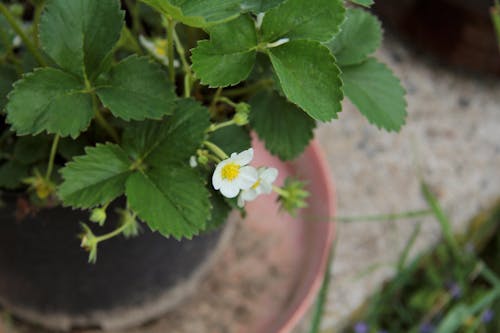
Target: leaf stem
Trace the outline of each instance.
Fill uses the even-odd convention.
[[[108,134],[116,143],[120,142],[119,136],[116,130],[109,124],[100,111],[97,105],[97,99],[94,94],[92,97],[95,116],[97,122]]]
[[[8,9],[3,3],[0,3],[0,13],[5,17],[9,24],[16,33],[18,35],[39,64],[41,66],[47,66],[47,64],[38,50],[17,22]]]
[[[167,28],[167,54],[169,65],[169,76],[171,81],[175,84],[175,78],[174,57],[174,43],[175,45],[174,36],[175,26],[176,22],[170,17],[166,17],[168,23]]]
[[[272,187],[273,191],[280,195],[281,196],[285,198],[289,198],[290,194],[288,192],[277,186],[273,185]]]
[[[224,91],[223,94],[224,96],[229,97],[237,96],[254,93],[266,87],[271,85],[274,81],[271,79],[263,79],[251,85],[239,88]]]
[[[96,237],[96,242],[99,243],[110,239],[120,234],[131,224],[136,222],[135,220],[136,214],[134,213],[132,218],[127,221],[127,223],[122,224],[120,227],[109,233],[99,236]]]
[[[218,99],[219,99],[223,89],[222,87],[219,87],[216,91],[212,99],[209,109],[211,115],[213,118],[216,114],[216,106]]]
[[[174,28],[173,33],[173,37],[176,49],[182,64],[185,75],[184,84],[184,97],[190,97],[193,80],[194,76],[191,67],[187,61],[186,57],[186,53],[184,48],[177,33]]]
[[[58,144],[60,139],[60,135],[58,134],[57,133],[54,137],[52,144],[47,170],[46,175],[46,179],[49,180],[50,180],[52,173],[54,165],[55,156],[57,151]]]
[[[235,123],[234,119],[232,119],[227,121],[215,124],[213,124],[206,130],[207,134],[209,132],[213,132],[225,127],[232,126],[230,125],[235,125]]]
[[[40,48],[39,35],[39,24],[43,10],[45,2],[46,1],[40,1],[42,2],[36,4],[33,21],[33,36],[34,44],[36,48]]]
[[[212,151],[215,155],[223,160],[224,160],[230,157],[219,147],[213,143],[209,141],[204,141],[203,144],[204,145]]]

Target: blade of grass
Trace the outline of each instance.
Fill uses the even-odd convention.
[[[406,245],[402,253],[399,258],[397,265],[397,271],[400,272],[403,270],[407,260],[410,252],[421,230],[421,223],[418,223],[414,228]]]
[[[433,211],[429,209],[425,210],[420,210],[403,212],[399,213],[383,214],[370,215],[360,216],[355,216],[335,217],[334,221],[345,223],[358,222],[383,221],[402,219],[406,219],[422,217],[428,216],[433,214]]]
[[[461,252],[457,241],[453,233],[452,229],[451,224],[448,218],[441,207],[437,199],[430,189],[428,185],[421,179],[421,189],[425,199],[430,207],[439,223],[446,243],[449,247],[451,252],[455,259],[460,260],[461,256]]]
[[[329,288],[330,284],[330,278],[337,242],[338,234],[331,248],[328,260],[327,268],[325,272],[322,285],[314,308],[313,317],[309,333],[319,333],[323,314],[327,298]]]

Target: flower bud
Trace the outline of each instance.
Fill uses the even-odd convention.
[[[105,208],[96,208],[92,210],[90,217],[90,221],[97,223],[101,226],[103,226],[105,222],[107,217],[106,210]]]

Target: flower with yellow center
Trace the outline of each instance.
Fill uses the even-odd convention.
[[[264,194],[268,194],[272,192],[272,186],[273,182],[277,179],[278,175],[278,169],[262,167],[258,169],[258,178],[256,182],[248,189],[242,191],[238,198],[238,206],[243,208],[246,201],[252,201],[256,199],[259,195]]]
[[[253,167],[248,165],[253,158],[253,149],[251,148],[240,153],[234,153],[228,158],[222,161],[217,165],[212,177],[212,183],[214,188],[222,193],[226,198],[233,198],[237,196],[241,190],[247,190],[258,180],[258,171]]]

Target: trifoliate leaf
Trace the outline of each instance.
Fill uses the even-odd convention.
[[[241,5],[242,10],[246,12],[249,11],[255,13],[262,13],[267,11],[272,8],[277,6],[286,0],[244,0]]]
[[[44,131],[62,136],[71,136],[75,139],[81,131],[88,127],[93,116],[92,99],[86,90],[84,84],[74,76],[57,69],[49,68],[43,68],[26,75],[19,81],[15,83],[14,89],[8,96],[9,100],[6,109],[8,114],[7,121],[20,136],[30,134],[35,135]]]
[[[264,142],[267,149],[273,154],[278,156],[283,160],[290,160],[296,157],[303,152],[305,148],[313,137],[313,130],[315,127],[315,121],[295,105],[289,102],[277,93],[269,91],[256,94],[250,101],[252,107],[250,117],[252,127]]]
[[[213,87],[223,87],[236,84],[247,78],[250,73],[255,62],[257,39],[254,23],[252,19],[247,15],[227,23],[215,26],[209,30],[211,39],[208,41],[200,41],[195,49],[192,50],[192,55],[193,69],[203,84]]]
[[[7,94],[11,91],[13,87],[13,83],[18,79],[17,74],[14,68],[9,66],[3,65],[5,66],[0,67],[0,112],[2,112],[7,102]]]
[[[68,163],[61,171],[64,180],[60,187],[58,193],[64,204],[80,208],[90,208],[98,205],[108,203],[125,192],[125,183],[131,172],[131,166],[132,162],[128,157],[124,150],[115,144],[99,144],[95,147],[90,147],[86,149],[86,155],[76,157],[73,161]]]
[[[214,143],[229,155],[234,152],[241,152],[251,147],[251,140],[249,132],[245,128],[237,126],[231,126],[222,128],[214,132],[210,135],[210,141]]]
[[[29,167],[20,163],[16,161],[11,160],[3,163],[0,167],[0,187],[10,189],[14,189],[18,188],[22,186],[22,180],[27,177],[28,177],[29,173]]]
[[[374,4],[374,0],[350,0],[350,2],[366,7],[369,7],[373,5]]]
[[[204,182],[196,171],[188,166],[184,167],[169,166],[150,169],[146,173],[136,172],[128,179],[126,186],[126,194],[129,206],[137,213],[138,217],[146,223],[152,230],[157,231],[167,237],[172,236],[177,239],[190,238],[206,228],[206,222],[210,215],[210,206],[209,195]]]
[[[188,165],[189,157],[194,155],[197,149],[205,138],[205,131],[210,126],[208,110],[193,100],[187,99],[179,102],[175,114],[160,121],[144,121],[133,124],[124,131],[123,146],[135,161],[139,159],[149,164],[161,167],[172,164],[183,164]]]
[[[265,16],[262,25],[262,40],[268,42],[274,42],[282,38],[288,38],[291,40],[298,40],[300,39],[313,40],[324,42],[329,40],[339,31],[339,27],[344,20],[345,9],[342,0],[288,0],[279,6],[270,10]]]
[[[394,75],[391,70],[384,65],[373,58],[368,58],[364,63],[352,66],[342,67],[345,94],[367,119],[378,127],[383,128],[389,131],[399,131],[401,127],[405,122],[407,114],[406,110],[405,91],[400,82]]]
[[[318,42],[310,41],[292,41],[280,46],[270,49],[269,53],[272,63],[280,82],[283,91],[289,100],[299,106],[313,118],[322,121],[327,121],[337,117],[337,113],[342,109],[340,103],[343,98],[342,87],[342,83],[339,77],[340,71],[335,63],[335,59],[328,49]]]
[[[97,93],[104,105],[117,117],[127,120],[161,119],[165,115],[173,113],[176,96],[172,85],[163,71],[160,66],[143,57],[131,56],[121,62],[111,70],[109,79],[104,82],[99,82]]]
[[[382,39],[382,31],[381,24],[376,17],[365,10],[350,8],[347,12],[347,18],[341,27],[341,32],[331,41],[327,45],[334,54],[339,65],[348,65],[360,63],[362,62],[379,47]]]
[[[141,0],[145,3],[153,7],[165,15],[172,17],[174,20],[179,21],[189,26],[203,28],[228,21],[237,17],[242,9],[241,6],[241,0]]]
[[[49,0],[47,4],[40,23],[40,40],[44,50],[60,67],[82,77],[85,72],[90,80],[100,73],[106,59],[119,39],[124,21],[124,13],[120,8],[120,0]]]

